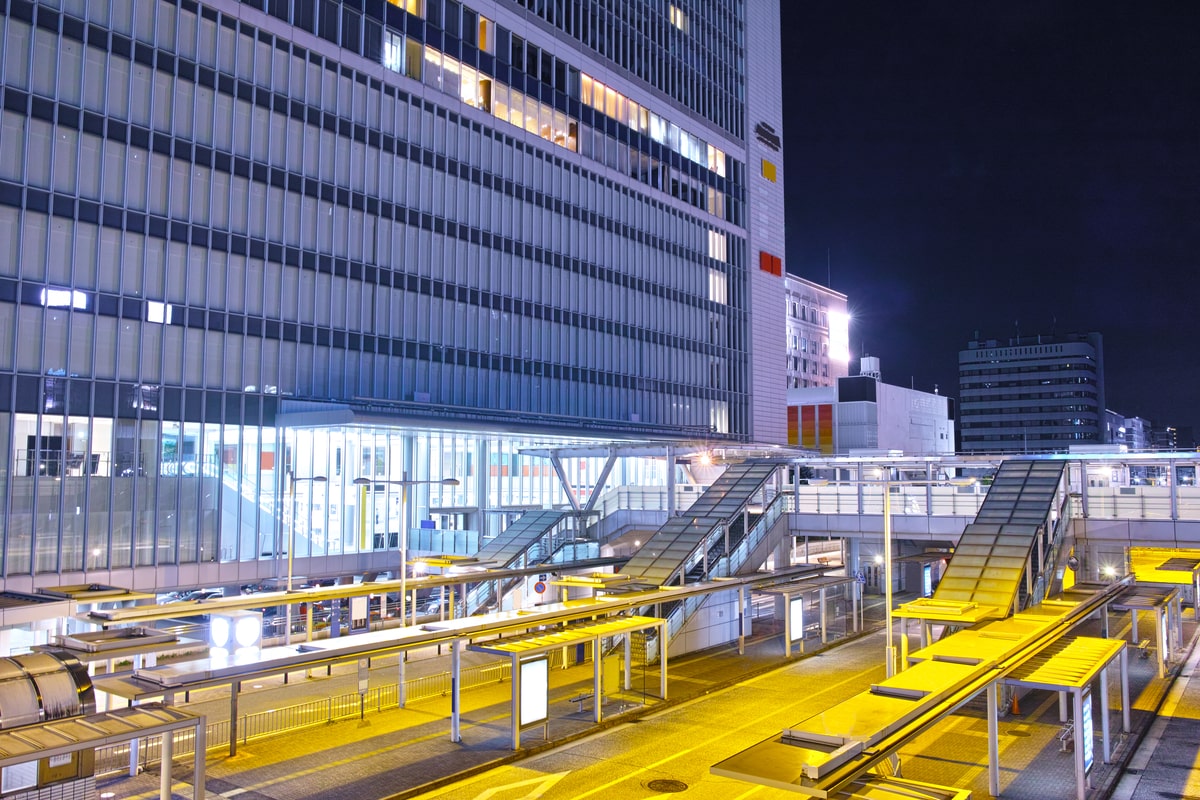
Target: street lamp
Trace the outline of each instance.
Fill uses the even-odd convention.
[[[289,468],[287,473],[289,480],[289,499],[287,564],[286,591],[291,594],[293,587],[293,557],[295,540],[296,486],[298,482],[323,483],[327,481],[327,476],[296,477]],[[285,605],[285,644],[290,644],[292,603],[288,601]]]
[[[894,480],[889,477],[877,480],[845,481],[844,483],[863,485],[879,485],[883,491],[883,557],[885,592],[885,628],[886,632],[885,663],[887,676],[891,677],[895,674],[896,664],[896,651],[893,632],[893,569],[892,546],[891,501],[891,487],[907,485],[922,486],[943,485],[947,484],[958,487],[970,486],[976,483],[976,477],[953,478],[946,480]],[[825,485],[829,481],[809,480],[810,485]]]
[[[447,478],[439,480],[421,480],[409,479],[405,471],[401,480],[388,480],[360,477],[353,480],[353,484],[357,486],[383,485],[401,487],[400,526],[399,537],[401,594],[400,599],[400,620],[403,627],[405,606],[407,602],[407,507],[407,487],[418,485],[436,485],[453,487],[461,484],[457,478]],[[414,601],[413,606],[413,621],[415,625],[416,605]]]

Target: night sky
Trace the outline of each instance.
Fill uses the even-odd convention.
[[[783,0],[787,270],[849,295],[853,372],[861,355],[879,356],[885,382],[957,396],[957,354],[971,338],[1097,331],[1104,335],[1107,407],[1161,425],[1200,427],[1200,74],[1200,2],[924,2]]]

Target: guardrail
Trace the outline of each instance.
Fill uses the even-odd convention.
[[[397,683],[388,683],[373,688],[364,694],[353,692],[239,716],[238,737],[241,744],[281,734],[364,716],[367,712],[376,713],[398,708]],[[511,663],[506,660],[465,668],[460,671],[461,689],[468,690],[511,680]],[[405,683],[408,703],[449,695],[451,691],[451,672],[409,678]],[[130,742],[95,749],[96,776],[129,771],[130,762]],[[159,764],[161,737],[155,736],[137,740],[136,748],[139,767],[143,769]],[[228,747],[230,728],[229,720],[217,720],[206,725],[206,742],[208,751]],[[173,748],[174,758],[181,758],[194,752],[194,738],[189,731],[176,733]],[[561,652],[551,651],[551,667],[561,665]]]

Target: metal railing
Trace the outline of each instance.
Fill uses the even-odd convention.
[[[386,683],[362,693],[353,692],[238,716],[238,741],[243,744],[283,733],[360,717],[368,712],[377,713],[398,708],[397,683]],[[502,683],[511,679],[510,661],[497,662],[464,668],[460,672],[461,689],[466,690]],[[450,695],[451,689],[451,672],[443,672],[408,679],[405,683],[408,703]],[[96,775],[128,771],[130,764],[130,742],[95,749]],[[138,740],[136,747],[139,767],[144,769],[159,764],[161,737],[155,736]],[[229,746],[230,720],[217,720],[206,724],[206,742],[209,751]],[[189,731],[175,734],[173,756],[180,758],[194,753],[194,739]],[[553,666],[561,665],[561,651],[552,651],[549,655]]]

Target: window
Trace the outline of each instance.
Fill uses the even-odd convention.
[[[160,324],[170,324],[172,320],[172,306],[165,303],[154,301],[148,301],[146,305],[147,321]]]
[[[773,183],[776,182],[776,165],[769,160],[763,159],[761,162],[761,166],[762,176]]]
[[[688,18],[682,9],[675,5],[669,5],[669,18],[672,25],[684,33],[688,32]]]
[[[714,230],[708,230],[708,253],[709,257],[721,261],[725,261],[727,257],[727,238],[724,233]]]
[[[403,71],[405,47],[403,36],[392,31],[385,30],[383,36],[383,55],[382,62],[386,69],[398,72]]]

